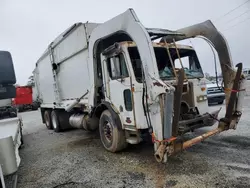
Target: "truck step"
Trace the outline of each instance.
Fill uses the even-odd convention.
[[[141,142],[141,141],[142,140],[137,137],[130,137],[126,139],[126,143],[127,142],[130,144],[137,144]]]

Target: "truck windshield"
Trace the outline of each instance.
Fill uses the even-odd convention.
[[[175,49],[173,48],[171,48],[169,49],[174,63],[174,65],[178,72],[178,69],[182,68],[181,64],[181,62],[185,71],[186,77],[190,79],[193,78],[200,78],[204,77],[204,75],[201,67],[197,56],[195,51],[191,49],[179,49],[180,59],[179,59]]]
[[[200,78],[204,77],[198,58],[194,50],[190,49],[179,49],[179,52],[182,63],[183,66],[185,71],[186,77],[190,79],[195,78]],[[173,70],[167,51],[167,49],[163,47],[154,47],[155,54],[160,77],[162,79],[170,80],[171,79],[175,79]],[[141,66],[141,60],[138,52],[137,47],[129,47],[128,50],[133,68],[134,70],[135,76],[138,82],[141,82],[142,73]],[[181,64],[177,54],[175,48],[170,48],[169,50],[177,73],[180,68],[181,68]]]

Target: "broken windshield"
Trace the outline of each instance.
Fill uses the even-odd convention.
[[[178,49],[184,70],[185,70],[186,77],[191,79],[194,78],[200,78],[204,77],[198,58],[194,50],[190,49]],[[163,47],[154,47],[154,50],[160,77],[162,79],[175,79],[173,68],[171,64],[171,62],[168,55],[167,49]],[[137,47],[129,47],[128,50],[130,57],[135,76],[137,81],[141,82],[142,77],[141,60],[138,52]],[[173,61],[176,72],[178,73],[178,70],[182,67],[175,48],[170,48],[169,50]]]
[[[173,61],[176,72],[178,73],[178,70],[183,66],[185,73],[186,77],[190,79],[193,78],[200,78],[204,77],[198,58],[194,50],[190,49],[179,49],[180,59],[179,59],[175,48],[170,48],[169,50]],[[157,60],[158,67],[159,71],[159,74],[162,79],[172,79],[173,75],[173,68],[172,68],[170,59],[167,57],[164,61],[161,57],[160,59],[162,60]],[[167,54],[167,50],[163,49],[166,51],[165,53]]]

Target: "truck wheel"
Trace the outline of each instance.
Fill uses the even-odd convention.
[[[36,105],[32,105],[32,110],[35,110],[33,111],[38,110],[38,106]]]
[[[10,112],[10,117],[17,117],[17,113],[15,112]]]
[[[18,107],[18,112],[23,112],[23,108],[22,107]]]
[[[223,104],[224,102],[225,101],[222,101],[218,102],[218,104]]]
[[[115,152],[120,151],[125,148],[126,148],[127,144],[125,138],[125,134],[124,130],[119,130],[117,126],[116,126],[112,116],[109,110],[104,110],[100,118],[99,125],[99,130],[101,141],[103,145],[108,151]]]
[[[46,110],[44,113],[44,120],[45,124],[48,129],[52,129],[52,124],[50,114],[51,114],[49,110]]]
[[[60,132],[60,128],[59,117],[58,112],[55,110],[54,109],[51,113],[51,118],[52,126],[55,132]]]

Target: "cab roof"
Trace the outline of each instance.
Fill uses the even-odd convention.
[[[170,48],[175,48],[175,45],[172,43],[155,42],[154,42],[152,42],[153,47],[166,47],[168,46]],[[135,42],[127,41],[122,42],[118,43],[123,46],[131,47],[135,47],[137,46]],[[180,44],[176,44],[177,48],[180,49],[185,49],[194,50],[194,48],[192,46]]]

